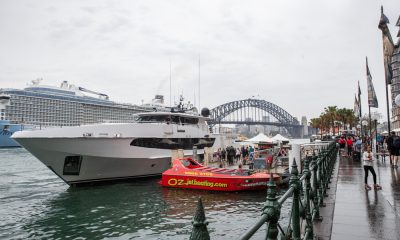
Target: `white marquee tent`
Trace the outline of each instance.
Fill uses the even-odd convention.
[[[288,141],[290,140],[286,138],[279,134],[278,134],[273,137],[272,138],[273,141],[277,141],[280,142],[284,141]]]
[[[273,139],[269,137],[262,133],[259,133],[258,135],[250,139],[245,140],[245,142],[250,142],[254,143],[261,142],[265,142],[272,143],[273,141]]]

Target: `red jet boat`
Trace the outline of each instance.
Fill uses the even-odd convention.
[[[265,189],[269,180],[271,175],[266,173],[252,173],[249,171],[241,169],[232,169],[209,167],[202,165],[191,158],[178,158],[173,161],[173,166],[162,174],[162,178],[161,185],[167,187],[186,188],[207,190],[224,191],[260,190]],[[274,181],[280,180],[280,176],[276,175],[272,177]]]

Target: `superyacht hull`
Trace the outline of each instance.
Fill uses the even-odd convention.
[[[16,140],[69,185],[88,182],[105,181],[132,178],[146,177],[159,175],[170,167],[171,157],[171,151],[162,149],[152,149],[130,146],[131,138],[121,139],[109,139],[105,138],[101,139],[71,138],[39,138],[33,139],[25,138],[21,138]]]
[[[212,147],[216,139],[209,136],[208,129],[202,117],[181,113],[155,112],[153,113],[142,113],[140,117],[141,121],[133,123],[101,124],[72,127],[53,128],[35,131],[24,131],[16,132],[12,137],[68,184],[75,184],[87,182],[111,180],[159,175],[170,167],[172,152],[177,149],[185,149],[183,154],[187,156],[192,153],[193,146],[198,147],[200,155],[205,147]]]

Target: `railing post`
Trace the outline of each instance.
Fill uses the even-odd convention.
[[[267,198],[263,208],[263,214],[267,214],[267,222],[269,222],[269,224],[267,224],[266,239],[269,240],[277,240],[278,234],[279,234],[278,225],[278,221],[280,217],[280,206],[278,202],[276,186],[275,182],[273,180],[273,174],[271,174],[270,179],[270,180],[267,185],[268,188],[267,193]]]
[[[206,220],[203,206],[201,198],[199,198],[196,211],[192,223],[193,227],[192,232],[189,239],[192,240],[209,240],[210,238],[207,227],[208,223]]]
[[[323,176],[323,164],[322,166],[323,159],[323,155],[321,152],[318,157],[318,163],[317,161],[318,167],[318,203],[320,207],[321,207],[325,206],[323,201],[324,197],[324,193],[323,187],[324,189]]]
[[[304,169],[303,173],[306,177],[305,182],[306,180],[305,187],[305,195],[304,193],[305,201],[306,205],[304,206],[305,208],[305,214],[306,224],[305,231],[309,233],[308,234],[309,238],[304,240],[313,239],[313,226],[311,212],[311,201],[310,197],[311,185],[311,173],[309,167],[310,161],[310,157],[307,157],[304,162]]]
[[[333,150],[333,143],[330,144],[328,146],[327,159],[328,163],[327,168],[328,168],[327,185],[327,189],[329,189],[329,183],[331,183],[331,178],[333,169],[333,165],[332,163],[334,162],[332,158],[334,148]]]
[[[292,211],[292,228],[293,230],[292,235],[292,239],[295,240],[300,240],[301,235],[300,228],[300,215],[299,211],[300,193],[300,181],[298,176],[299,174],[297,167],[297,165],[295,159],[293,159],[293,161],[290,180],[289,182],[289,186],[294,188],[293,194]]]
[[[322,165],[323,166],[322,179],[323,193],[322,191],[323,198],[326,197],[327,197],[328,179],[329,175],[328,166],[328,152],[327,147],[324,146],[323,148]]]
[[[317,177],[318,169],[318,158],[315,154],[315,152],[314,151],[312,160],[313,166],[313,171],[312,175],[313,179],[313,186],[312,191],[311,198],[313,202],[313,220],[323,221],[321,215],[320,217],[319,206],[318,196],[319,188],[318,184],[319,185]]]

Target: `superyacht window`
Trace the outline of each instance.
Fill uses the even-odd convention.
[[[81,164],[82,160],[82,156],[66,156],[65,158],[63,171],[63,175],[79,175],[80,171]]]
[[[215,139],[216,138],[137,138],[132,141],[130,145],[133,146],[149,148],[170,149],[182,149],[189,150],[193,148],[193,146],[197,146],[197,148],[202,149],[205,147],[212,147],[214,143]]]
[[[193,125],[198,124],[199,120],[198,118],[190,117],[186,117],[174,115],[141,115],[143,116],[136,115],[134,118],[136,122],[161,122],[179,124],[191,124]]]

